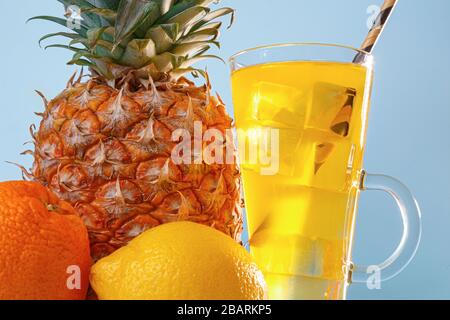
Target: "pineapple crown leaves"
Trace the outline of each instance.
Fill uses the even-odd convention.
[[[191,66],[204,59],[215,58],[222,60],[218,56],[205,54],[213,46],[220,47],[218,40],[222,23],[216,19],[230,15],[232,25],[234,18],[234,10],[230,8],[220,8],[213,11],[209,6],[213,3],[217,3],[221,0],[58,0],[66,10],[65,18],[46,16],[37,16],[28,20],[43,20],[50,21],[69,28],[73,25],[72,32],[58,32],[45,35],[40,39],[39,43],[54,37],[64,37],[71,41],[67,44],[51,44],[45,48],[63,48],[74,52],[74,56],[68,63],[74,65],[87,66],[95,72],[109,80],[113,80],[119,76],[120,70],[140,69],[153,65],[158,71],[169,73],[177,77],[190,72],[198,74],[204,73]]]

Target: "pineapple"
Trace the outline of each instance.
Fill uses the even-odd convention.
[[[194,137],[194,123],[201,122],[203,130],[215,129],[224,134],[232,128],[232,122],[221,99],[210,94],[211,88],[207,74],[193,67],[194,63],[214,56],[205,54],[210,47],[219,45],[217,41],[222,23],[215,19],[229,15],[232,19],[234,11],[230,8],[210,9],[213,0],[79,0],[60,1],[67,9],[66,19],[40,15],[31,19],[49,20],[65,26],[77,26],[70,32],[60,32],[44,36],[41,41],[57,36],[71,39],[68,45],[53,44],[48,46],[68,49],[75,54],[69,64],[87,67],[91,74],[87,77],[74,75],[69,81],[66,89],[53,100],[47,101],[42,94],[46,110],[38,115],[43,118],[38,128],[32,127],[34,164],[28,177],[43,184],[74,206],[89,230],[93,260],[108,255],[148,229],[172,221],[192,221],[213,227],[239,241],[242,230],[242,206],[239,170],[235,160],[231,163],[207,163],[203,160],[190,163],[175,164],[171,156],[178,142],[171,137],[176,129],[185,129]],[[205,84],[199,87],[185,77],[188,73],[205,77]],[[74,21],[70,12],[78,8],[82,19]],[[197,161],[198,154],[191,157]]]

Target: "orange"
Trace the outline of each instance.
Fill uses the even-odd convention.
[[[76,216],[74,209],[67,203],[58,199],[54,194],[40,184],[29,182],[6,182],[0,184],[0,300],[35,300],[62,300],[85,299],[89,281],[89,271],[91,263],[87,230],[80,218]]]

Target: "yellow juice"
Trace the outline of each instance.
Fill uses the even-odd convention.
[[[312,299],[341,299],[345,293],[355,212],[357,207],[359,177],[362,167],[369,96],[365,91],[367,82],[371,80],[371,70],[355,64],[319,62],[283,62],[258,65],[235,71],[232,75],[233,96],[240,149],[249,154],[255,145],[277,164],[275,171],[268,174],[262,174],[262,169],[268,164],[262,163],[260,156],[241,156],[249,236],[251,253],[264,273],[269,289],[269,299],[297,298]],[[263,140],[260,135],[268,129],[277,131],[277,140]],[[276,143],[278,148],[269,148]]]

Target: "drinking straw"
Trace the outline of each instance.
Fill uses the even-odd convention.
[[[382,6],[379,14],[375,20],[373,25],[368,34],[361,47],[360,46],[361,50],[370,53],[372,52],[384,29],[389,19],[397,4],[398,0],[385,0]],[[364,57],[364,53],[360,53],[355,57],[354,62],[361,62]]]
[[[353,62],[359,64],[365,62],[366,52],[371,54],[397,4],[397,0],[385,0],[375,21],[361,47],[362,52],[359,52],[354,59]],[[331,125],[331,130],[336,133],[343,136],[348,135],[350,120],[352,114],[353,102],[352,93],[347,91],[348,99],[349,99],[342,108]],[[324,143],[317,146],[316,155],[316,163],[315,172],[317,173],[333,151],[334,146],[328,143]]]

